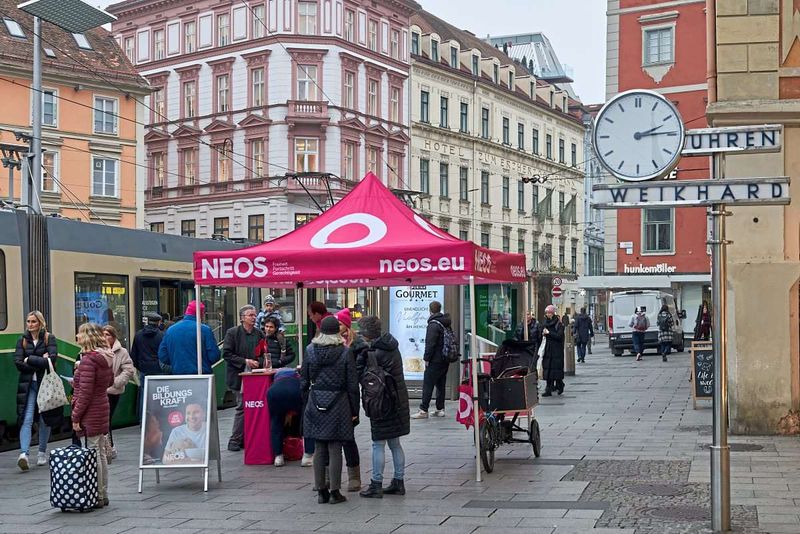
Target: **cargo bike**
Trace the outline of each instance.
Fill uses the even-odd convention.
[[[506,340],[500,346],[495,354],[489,357],[476,358],[479,364],[478,381],[479,431],[481,462],[486,472],[490,473],[494,470],[495,452],[503,443],[530,443],[535,457],[539,457],[541,450],[541,439],[539,425],[534,416],[534,409],[538,402],[538,380],[536,368],[537,357],[534,342]],[[462,379],[462,384],[471,384],[471,364],[468,360],[464,367],[465,375]]]

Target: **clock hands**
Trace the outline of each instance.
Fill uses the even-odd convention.
[[[658,132],[656,131],[664,125],[660,125],[654,128],[641,132],[636,132],[633,136],[635,140],[639,140],[644,137],[652,136],[657,135],[673,135],[677,134],[677,131],[666,131]]]

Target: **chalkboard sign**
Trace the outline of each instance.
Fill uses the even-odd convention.
[[[696,399],[712,399],[714,394],[714,376],[715,372],[714,365],[714,353],[711,345],[707,343],[692,343],[692,393],[696,408]]]

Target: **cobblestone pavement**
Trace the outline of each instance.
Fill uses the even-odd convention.
[[[337,506],[316,504],[311,471],[294,463],[283,467],[242,465],[241,453],[222,452],[223,483],[211,482],[208,493],[204,493],[198,470],[165,471],[158,486],[151,472],[146,473],[143,494],[137,493],[138,427],[114,432],[120,456],[110,467],[110,507],[87,514],[64,514],[50,507],[48,470],[34,467],[27,474],[15,470],[16,452],[0,453],[0,533],[121,533],[153,532],[164,529],[173,534],[196,532],[229,532],[454,533],[540,533],[654,534],[710,531],[709,453],[711,410],[708,402],[693,410],[689,390],[689,354],[674,354],[667,364],[649,353],[641,363],[630,357],[615,358],[598,346],[567,382],[564,395],[543,399],[536,411],[543,442],[542,456],[535,460],[529,444],[504,445],[498,450],[495,471],[476,483],[471,433],[454,421],[454,403],[448,403],[448,417],[412,422],[412,434],[403,440],[407,458],[406,496],[367,500],[350,493],[348,502]],[[762,446],[732,453],[733,526],[736,532],[800,533],[800,439],[767,437],[732,437],[732,443]],[[371,461],[368,423],[357,427],[364,481],[368,480]],[[229,409],[220,416],[221,443],[226,443],[233,415]],[[391,461],[387,461],[386,476],[391,476]]]

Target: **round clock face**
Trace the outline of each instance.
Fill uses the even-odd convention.
[[[625,181],[642,181],[666,175],[677,165],[684,143],[684,125],[677,108],[667,99],[655,92],[643,90],[635,90],[621,93],[608,102],[596,116],[593,134],[594,149],[601,164],[616,177]]]

